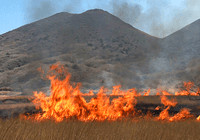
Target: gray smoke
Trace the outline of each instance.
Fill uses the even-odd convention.
[[[29,4],[27,6],[27,16],[30,21],[34,21],[42,18],[47,17],[57,12],[64,11],[74,13],[80,13],[89,9],[93,9],[98,8],[105,10],[117,16],[126,22],[137,28],[154,36],[160,37],[164,37],[178,30],[197,19],[200,17],[200,0],[183,0],[181,6],[177,5],[173,5],[174,2],[172,0],[168,1],[161,0],[163,1],[148,0],[144,1],[146,6],[145,8],[142,4],[131,3],[130,2],[119,0],[97,1],[97,0],[90,1],[92,0],[61,0],[58,2],[51,0],[40,0],[40,2],[33,0],[29,0]],[[169,6],[172,11],[169,11]]]
[[[121,3],[117,3],[113,1],[112,3],[113,9],[112,8],[112,13],[128,23],[129,23],[133,24],[139,22],[137,21],[139,17],[141,14],[141,6],[139,5],[133,4],[135,5],[131,5],[126,2]]]
[[[143,9],[145,8],[141,5],[137,4],[129,4],[126,2],[121,2],[115,3],[117,2],[113,1],[113,8],[112,13],[120,18],[126,22],[141,30],[142,30],[154,36],[160,37],[164,37],[180,29],[194,21],[200,18],[200,1],[198,0],[186,0],[182,1],[182,7],[178,5],[177,6],[170,4],[170,0],[166,2],[162,1],[147,0],[146,2],[147,8]],[[170,9],[173,11],[168,11],[168,9]]]
[[[53,6],[53,2],[50,0],[43,0],[39,2],[40,1],[30,0],[29,1],[29,5],[28,3],[26,10],[27,8],[27,15],[26,15],[29,22],[31,22],[45,18],[55,13],[55,7]]]

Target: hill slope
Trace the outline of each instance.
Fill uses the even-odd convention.
[[[155,65],[151,65],[151,69],[154,69],[155,72],[160,72],[164,73],[158,78],[163,79],[169,79],[168,82],[175,83],[185,81],[193,81],[197,84],[199,84],[200,78],[200,26],[200,20],[197,20],[189,25],[167,37],[161,40],[161,50],[157,58],[152,60],[151,64]],[[154,64],[157,64],[157,68],[156,65]]]
[[[30,94],[35,90],[47,90],[49,85],[49,81],[41,79],[37,68],[41,66],[46,70],[48,66],[57,62],[61,62],[72,74],[72,82],[81,82],[84,88],[98,89],[101,85],[109,88],[117,84],[121,84],[123,88],[129,88],[133,87],[142,88],[160,88],[175,89],[180,82],[191,80],[198,84],[200,79],[199,72],[200,74],[200,20],[193,23],[167,37],[162,39],[158,39],[136,29],[114,16],[105,11],[96,9],[87,11],[81,14],[59,13],[47,18],[24,26],[0,36],[0,87],[11,87],[15,90]]]
[[[160,39],[153,37],[138,30],[127,24],[118,18],[102,10],[92,10],[79,14],[60,13],[50,17],[24,26],[0,36],[0,82],[0,86],[9,86],[29,94],[34,90],[39,90],[49,85],[48,81],[43,80],[40,78],[40,74],[36,69],[40,66],[44,67],[44,69],[51,64],[59,61],[66,66],[72,74],[72,82],[83,82],[83,87],[95,89],[103,86],[110,87],[115,84],[122,84],[123,88],[132,87],[141,87],[143,79],[141,79],[140,74],[147,74],[148,72],[150,58],[155,57],[159,54],[160,50],[159,43],[158,45]]]

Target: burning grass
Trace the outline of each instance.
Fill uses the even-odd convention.
[[[124,139],[135,139],[140,140],[147,139],[151,140],[160,139],[164,140],[173,139],[200,139],[199,128],[200,130],[200,123],[197,123],[200,119],[198,116],[190,113],[190,109],[183,107],[174,113],[170,113],[170,109],[174,110],[180,102],[185,103],[185,97],[191,95],[194,97],[199,97],[199,88],[196,88],[196,91],[190,89],[194,86],[192,82],[184,83],[186,89],[178,92],[174,96],[166,91],[160,91],[154,96],[149,96],[150,90],[148,90],[142,93],[137,92],[135,88],[124,91],[120,89],[120,86],[115,86],[109,95],[106,93],[109,91],[102,87],[96,95],[91,91],[87,93],[82,93],[80,90],[80,84],[75,85],[70,83],[70,74],[68,74],[62,66],[57,65],[53,65],[47,77],[51,80],[51,95],[46,97],[46,94],[41,92],[35,92],[33,102],[38,109],[41,109],[41,112],[30,115],[24,116],[20,119],[12,119],[0,120],[0,131],[1,139],[34,139],[47,139],[49,140],[54,139],[107,139],[111,140]],[[186,105],[197,106],[197,111],[199,105],[191,101]],[[157,114],[153,114],[152,112],[157,112]],[[148,108],[149,104],[152,109]],[[160,102],[157,101],[160,97]]]
[[[50,119],[54,119],[56,122],[60,122],[66,119],[70,119],[75,118],[80,121],[88,122],[89,121],[114,121],[121,120],[126,118],[143,117],[142,111],[136,109],[137,101],[136,97],[144,96],[149,96],[150,89],[142,93],[138,93],[134,88],[124,91],[120,89],[120,86],[114,86],[112,91],[108,96],[107,92],[108,90],[102,87],[94,98],[94,93],[91,91],[87,93],[82,93],[80,90],[80,84],[70,84],[70,75],[62,65],[52,65],[47,75],[48,78],[51,82],[51,95],[46,97],[46,94],[41,92],[35,92],[34,94],[35,98],[33,102],[36,106],[42,110],[42,112],[34,115],[25,117],[27,119],[32,119],[37,121],[41,121]],[[160,110],[159,116],[155,117],[155,120],[168,121],[178,121],[196,117],[194,115],[190,114],[190,110],[187,108],[183,108],[177,113],[172,116],[169,114],[169,110],[177,105],[176,99],[169,99],[165,96],[173,95],[165,91],[161,91],[155,94],[160,95],[162,105],[164,106],[161,111],[160,108],[162,107],[158,106],[153,110]],[[199,96],[199,88],[197,88],[195,92],[191,90],[194,85],[192,82],[185,82],[184,85],[186,89],[174,94],[178,96],[186,95]],[[84,98],[88,96],[92,98],[88,101]],[[109,99],[113,96],[115,96],[118,98]],[[40,68],[40,71],[44,72]],[[148,115],[152,117],[152,114]],[[199,117],[196,119],[199,120]]]
[[[0,136],[2,140],[13,139],[28,140],[26,139],[33,140],[53,140],[57,139],[61,140],[68,139],[72,140],[79,139],[85,140],[92,139],[106,139],[112,140],[131,139],[142,140],[146,139],[150,140],[154,140],[158,139],[167,140],[171,139],[176,140],[180,139],[183,140],[195,140],[200,139],[200,135],[199,131],[200,127],[200,124],[193,120],[182,121],[178,122],[168,123],[164,122],[147,120],[141,119],[137,121],[127,120],[117,121],[107,122],[109,121],[99,122],[95,121],[91,122],[83,122],[75,120],[61,121],[63,122],[56,123],[53,121],[49,120],[41,122],[34,122],[27,120],[12,119],[10,120],[0,120]]]

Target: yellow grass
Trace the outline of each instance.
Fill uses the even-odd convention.
[[[78,121],[65,121],[60,123],[56,123],[52,121],[47,121],[39,123],[35,122],[28,121],[16,119],[9,120],[0,120],[0,139],[5,140],[10,140],[8,139],[17,140],[77,140],[81,139],[86,140],[90,139],[93,140],[120,140],[124,139],[133,140],[196,140],[200,139],[200,132],[199,134],[200,127],[200,123],[195,121],[191,120],[180,122],[167,123],[152,121],[147,121],[143,120],[136,122],[130,121],[102,122],[88,122],[86,123]]]

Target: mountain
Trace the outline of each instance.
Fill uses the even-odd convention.
[[[167,79],[168,83],[175,83],[185,81],[192,81],[196,83],[196,84],[200,84],[199,82],[200,80],[200,31],[200,20],[198,20],[188,25],[180,30],[164,38],[160,41],[160,52],[157,56],[156,59],[152,60],[156,65],[157,63],[157,67],[154,65],[150,65],[152,70],[153,69],[155,73],[162,72],[162,76],[161,74],[159,78],[161,79]],[[158,77],[153,78],[158,80]],[[166,84],[166,80],[165,81]]]
[[[159,39],[136,29],[114,16],[105,11],[96,9],[94,10],[90,10],[80,14],[72,14],[64,12],[56,14],[52,16],[24,26],[4,34],[0,36],[0,87],[11,87],[17,91],[21,91],[27,94],[32,94],[32,91],[39,90],[43,90],[47,89],[49,85],[49,81],[41,79],[40,74],[36,69],[41,66],[44,70],[50,65],[59,62],[65,66],[72,75],[72,82],[81,82],[83,87],[86,88],[98,89],[101,85],[109,88],[113,85],[121,83],[124,88],[135,87],[142,87],[140,73],[147,74],[148,70],[150,58],[155,57],[160,51]]]
[[[47,91],[49,87],[49,81],[41,78],[41,74],[36,69],[41,66],[46,72],[50,65],[59,62],[65,66],[72,75],[71,82],[82,82],[82,90],[91,89],[98,89],[101,85],[110,88],[114,85],[121,84],[123,88],[130,88],[134,87],[139,88],[166,88],[172,91],[179,86],[181,82],[190,80],[199,85],[200,75],[200,20],[193,23],[165,38],[161,39],[151,36],[139,30],[124,22],[118,18],[103,10],[96,9],[90,10],[80,14],[72,14],[64,12],[56,14],[52,16],[24,26],[4,34],[0,36],[0,87],[10,87],[17,91],[21,91],[25,94],[32,94],[32,91],[39,90]]]
[[[200,54],[200,20],[198,20],[196,21],[182,29],[163,39],[162,45],[163,43],[163,49],[168,50],[166,54],[169,55],[173,55],[173,53],[177,52],[176,56],[179,57],[180,57],[180,61],[183,61],[188,64],[191,59],[196,59]]]

